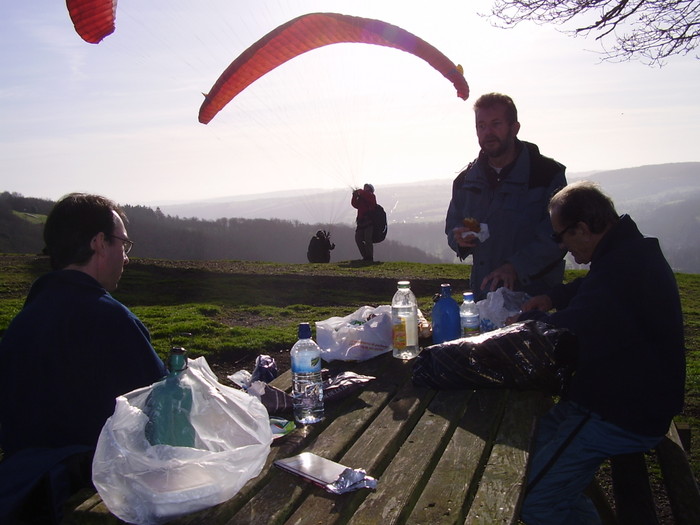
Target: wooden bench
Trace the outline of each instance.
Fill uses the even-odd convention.
[[[347,369],[377,377],[360,391],[326,408],[326,419],[321,423],[300,429],[274,442],[261,475],[246,484],[236,496],[222,504],[173,520],[174,524],[364,524],[517,523],[531,439],[536,419],[551,406],[551,398],[538,393],[501,390],[472,391],[468,390],[437,391],[413,387],[411,380],[412,362],[402,362],[387,354],[363,363],[331,363],[332,373]],[[376,491],[362,490],[335,496],[271,465],[277,459],[292,456],[303,451],[310,451],[354,468],[362,468],[379,480]],[[119,523],[95,494],[74,509],[69,517],[72,523]],[[273,384],[284,391],[291,386],[291,375],[285,372]]]
[[[639,453],[616,456],[610,459],[610,465],[613,488],[613,501],[609,501],[596,489],[594,499],[605,524],[638,525],[655,525],[661,523],[655,507],[647,463],[658,463],[663,478],[663,482],[673,515],[673,522],[679,525],[700,525],[700,491],[676,427],[673,422],[668,433],[652,454]]]

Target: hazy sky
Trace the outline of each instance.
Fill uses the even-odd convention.
[[[601,63],[596,41],[564,35],[551,26],[523,25],[511,30],[497,29],[477,13],[487,11],[491,1],[334,0],[119,0],[115,32],[97,45],[86,44],[75,32],[63,0],[3,1],[0,23],[0,155],[1,190],[54,199],[74,190],[101,193],[125,204],[154,204],[303,188],[348,188],[369,181],[378,186],[401,182],[451,178],[478,153],[471,106],[480,94],[494,90],[510,94],[518,104],[522,139],[537,142],[542,152],[566,164],[570,173],[684,161],[700,161],[700,64],[694,55],[674,58],[660,70],[638,63]],[[398,25],[433,44],[455,62],[462,64],[472,94],[466,102],[458,98],[452,84],[419,58],[397,50],[362,44],[335,44],[295,58],[252,85],[230,103],[206,126],[196,120],[203,95],[242,50],[282,23],[298,15],[319,11],[335,12],[380,19]]]

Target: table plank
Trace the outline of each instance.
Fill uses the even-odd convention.
[[[506,398],[506,390],[482,390],[474,393],[467,408],[428,483],[406,523],[411,525],[424,524],[434,525],[463,523],[467,511],[476,490],[471,484],[478,485],[478,476],[490,450],[490,445],[498,428],[505,404]]]
[[[508,403],[489,458],[481,478],[478,490],[465,522],[471,524],[486,524],[517,523],[522,490],[524,484],[530,443],[537,417],[545,411],[548,404],[548,398],[541,393],[509,391]]]
[[[356,441],[340,461],[344,465],[365,469],[367,473],[381,480],[381,474],[396,452],[414,427],[426,406],[435,395],[436,391],[425,389],[415,389],[409,378],[401,389],[370,426]],[[304,525],[312,525],[320,522],[328,525],[345,522],[369,493],[365,489],[342,495],[331,495],[317,489],[310,494],[305,502],[290,518],[285,524]]]
[[[430,473],[442,454],[457,423],[466,409],[471,393],[467,391],[451,390],[438,392],[415,427],[391,462],[386,471],[382,474],[376,491],[370,494],[356,511],[348,522],[355,525],[380,523],[387,525],[400,522],[408,513],[417,499]]]

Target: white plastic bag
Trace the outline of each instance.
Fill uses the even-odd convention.
[[[526,292],[518,292],[502,287],[494,291],[488,293],[486,298],[476,303],[480,318],[481,331],[485,332],[504,327],[507,319],[512,316],[519,314],[523,303],[531,297]]]
[[[106,422],[100,434],[92,467],[93,483],[110,511],[123,521],[145,525],[160,524],[174,517],[221,503],[233,497],[247,481],[260,473],[268,455],[272,438],[268,413],[258,398],[219,383],[204,358],[200,357],[189,362],[181,380],[192,389],[193,399],[190,421],[196,432],[195,448],[160,445],[151,446],[145,437],[144,430],[148,417],[143,410],[153,385],[136,390],[117,398],[115,412]]]
[[[322,348],[322,357],[327,363],[334,360],[351,361],[363,361],[377,356],[390,350],[392,341],[391,305],[382,305],[377,307],[363,306],[348,316],[342,317],[332,317],[324,321],[316,322],[316,336],[317,344]]]

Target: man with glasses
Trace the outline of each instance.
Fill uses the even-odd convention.
[[[644,237],[628,215],[618,216],[612,201],[592,183],[583,181],[568,186],[554,195],[549,205],[555,240],[571,253],[578,263],[591,265],[586,276],[559,286],[526,302],[519,320],[538,319],[556,327],[568,329],[577,336],[579,350],[575,372],[568,390],[557,405],[541,419],[531,455],[528,482],[521,518],[527,524],[600,523],[592,502],[583,493],[603,461],[611,456],[646,451],[658,444],[683,406],[685,377],[684,332],[681,305],[675,277],[662,252],[657,239]]]
[[[124,212],[113,202],[101,196],[85,194],[70,194],[60,200],[48,215],[44,229],[44,238],[53,271],[42,276],[33,283],[22,309],[4,333],[0,342],[0,442],[5,458],[0,464],[0,479],[9,492],[0,493],[0,523],[11,523],[17,518],[1,514],[11,506],[1,498],[10,493],[15,497],[13,506],[22,503],[33,512],[22,517],[26,522],[51,523],[61,511],[55,506],[44,506],[44,498],[55,498],[60,491],[68,492],[91,480],[91,458],[103,425],[114,410],[116,397],[161,379],[166,373],[163,363],[152,347],[148,330],[132,312],[109,294],[116,289],[133,243],[126,232]],[[47,479],[60,485],[46,490]],[[32,484],[41,480],[45,478],[33,491]]]
[[[507,95],[491,93],[481,96],[474,104],[476,131],[481,150],[477,159],[458,175],[453,184],[451,201],[447,212],[445,228],[449,245],[463,261],[470,254],[473,258],[470,285],[477,300],[484,299],[489,291],[493,291],[502,286],[536,295],[562,281],[564,269],[563,252],[550,238],[552,230],[547,213],[547,203],[556,190],[566,185],[565,167],[551,158],[543,156],[536,145],[516,138],[520,128],[515,103]],[[481,242],[464,223],[464,219],[475,219],[477,223],[487,225],[489,237]]]

